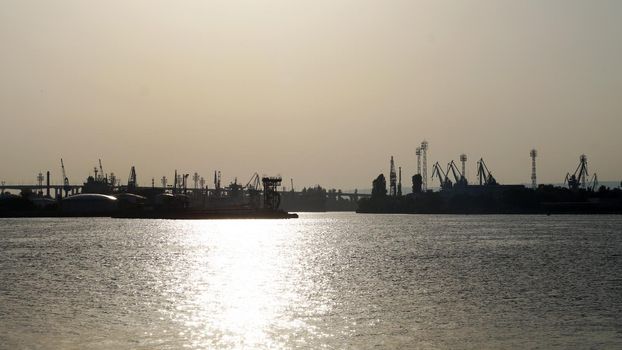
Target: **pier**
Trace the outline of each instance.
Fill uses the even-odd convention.
[[[24,185],[6,184],[3,183],[0,187],[0,194],[6,191],[31,192],[36,195],[45,196],[51,198],[60,198],[72,195],[84,193],[83,189],[85,185],[44,185],[28,184]],[[161,186],[145,186],[143,187],[137,187],[133,190],[139,192],[143,191],[166,192],[171,192],[193,196],[226,196],[231,192],[236,190],[226,187],[218,189],[214,188],[176,188],[172,186],[163,187]],[[357,201],[362,198],[367,198],[372,195],[355,192],[327,191],[326,196],[355,201]],[[122,193],[127,192],[127,186],[110,186],[112,193]],[[300,195],[305,193],[301,191],[281,190],[279,193],[283,195]]]

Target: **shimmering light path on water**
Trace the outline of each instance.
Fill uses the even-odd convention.
[[[335,214],[302,214],[299,220],[152,221],[99,219],[0,219],[0,348],[68,349],[291,348],[537,348],[621,348],[622,340],[622,216],[477,216],[363,215],[341,213]]]

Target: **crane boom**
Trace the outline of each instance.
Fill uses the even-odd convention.
[[[456,183],[462,182],[461,181],[461,179],[462,175],[458,169],[454,161],[453,160],[447,164],[447,169],[448,167],[447,174],[451,171],[452,174]]]
[[[63,189],[65,192],[65,196],[67,196],[70,190],[70,187],[68,177],[67,177],[64,165],[63,159],[61,157],[61,164],[62,174],[63,180],[62,178],[63,185]]]
[[[478,168],[477,175],[479,179],[480,185],[496,185],[498,184],[496,180],[493,176],[492,174],[487,167],[482,157],[478,162]]]
[[[61,157],[61,166],[62,170],[63,184],[65,187],[69,186],[69,181],[66,175],[66,172],[63,160]]]
[[[99,165],[100,175],[103,179],[104,175],[102,164],[101,159],[99,159]]]
[[[432,179],[435,175],[439,178],[440,184],[441,189],[449,189],[452,187],[452,183],[449,179],[447,175],[448,174],[444,172],[442,168],[438,162],[436,162],[433,166]]]
[[[260,183],[261,181],[260,177],[257,172],[255,172],[244,187],[245,188],[253,190],[255,190],[259,189]]]
[[[589,176],[587,164],[587,156],[583,154],[580,157],[580,162],[573,174],[567,173],[565,181],[565,185],[566,183],[570,189],[576,190],[582,188],[588,189],[589,187],[587,182],[590,180],[588,178]]]

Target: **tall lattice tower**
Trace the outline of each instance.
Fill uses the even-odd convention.
[[[460,157],[461,166],[462,176],[465,180],[466,178],[466,167],[467,155],[465,154],[461,154]]]
[[[536,168],[536,163],[537,151],[536,149],[532,149],[530,152],[530,156],[532,160],[532,170],[531,177],[532,185],[532,189],[537,189],[537,185]]]
[[[128,192],[136,190],[137,186],[138,187],[136,171],[134,166],[131,166],[130,174],[128,179],[128,183],[127,186]]]
[[[196,172],[195,172],[192,177],[194,184],[194,188],[195,190],[198,189],[199,182],[200,178],[199,174]]]
[[[580,168],[579,177],[581,185],[582,188],[586,189],[587,187],[586,183],[589,176],[587,165],[587,156],[583,153],[580,157]]]
[[[396,196],[397,194],[397,177],[395,169],[394,161],[393,156],[391,156],[390,165],[390,188],[389,193],[390,191],[390,196]]]
[[[415,152],[417,157],[417,173],[415,174],[421,174],[421,148],[419,147],[417,147]]]
[[[38,186],[41,190],[43,187],[43,182],[45,178],[44,177],[42,173],[40,172],[39,174],[38,172],[37,179]]]
[[[422,189],[424,192],[427,191],[427,156],[428,142],[424,140],[421,144],[421,148],[420,146],[422,157],[422,173],[421,171],[422,179]]]

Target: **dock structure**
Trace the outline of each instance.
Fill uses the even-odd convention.
[[[301,206],[308,207],[313,210],[326,207],[326,203],[338,203],[332,207],[343,209],[354,208],[359,199],[369,197],[369,194],[362,194],[355,190],[351,192],[345,192],[335,189],[324,189],[319,186],[306,188],[299,191],[294,191],[292,178],[292,187],[287,192],[285,187],[279,188],[283,179],[279,176],[273,177],[260,176],[256,171],[246,184],[239,183],[237,178],[227,186],[221,185],[221,174],[219,170],[214,171],[214,180],[213,187],[209,188],[204,178],[197,171],[192,175],[193,186],[189,184],[190,173],[185,173],[175,170],[171,181],[164,175],[156,187],[156,178],[152,178],[150,184],[141,186],[138,181],[136,168],[132,165],[127,183],[121,184],[120,180],[112,173],[105,173],[100,159],[98,167],[94,167],[94,175],[89,175],[83,184],[71,184],[68,179],[63,159],[60,160],[62,174],[61,183],[50,184],[50,171],[46,171],[45,182],[41,171],[38,175],[36,184],[6,184],[4,181],[0,182],[0,194],[19,192],[23,197],[61,200],[67,197],[82,194],[119,195],[123,196],[127,194],[136,195],[154,200],[160,196],[173,196],[194,206],[210,206],[235,205],[247,202],[255,207],[267,207],[275,209],[281,205],[281,198],[285,198],[285,206]],[[264,200],[260,203],[262,196]]]
[[[19,192],[29,191],[36,194],[41,194],[42,197],[45,190],[46,197],[57,198],[61,198],[65,196],[77,194],[81,193],[82,185],[46,185],[42,186],[36,185],[19,185],[9,184],[3,183],[0,187],[0,193],[4,193],[6,191],[21,191]]]
[[[2,183],[0,186],[0,192],[11,191],[29,191],[35,194],[46,194],[46,196],[53,198],[60,198],[72,195],[84,193],[84,185],[52,185],[22,184],[18,185]],[[213,188],[199,187],[198,188],[176,189],[179,191],[190,196],[204,195],[213,196],[226,196],[233,190],[227,187],[217,189]],[[361,198],[366,198],[372,195],[355,192],[343,192],[337,191],[334,195],[343,199],[357,200]],[[169,185],[165,187],[161,186],[134,187],[132,191],[139,191],[150,190],[156,192],[169,192],[175,189]],[[128,187],[123,185],[121,186],[111,186],[112,193],[121,193],[128,192]],[[304,192],[300,191],[284,191],[277,191],[280,193],[289,193],[300,194]],[[258,192],[263,192],[260,188]]]

